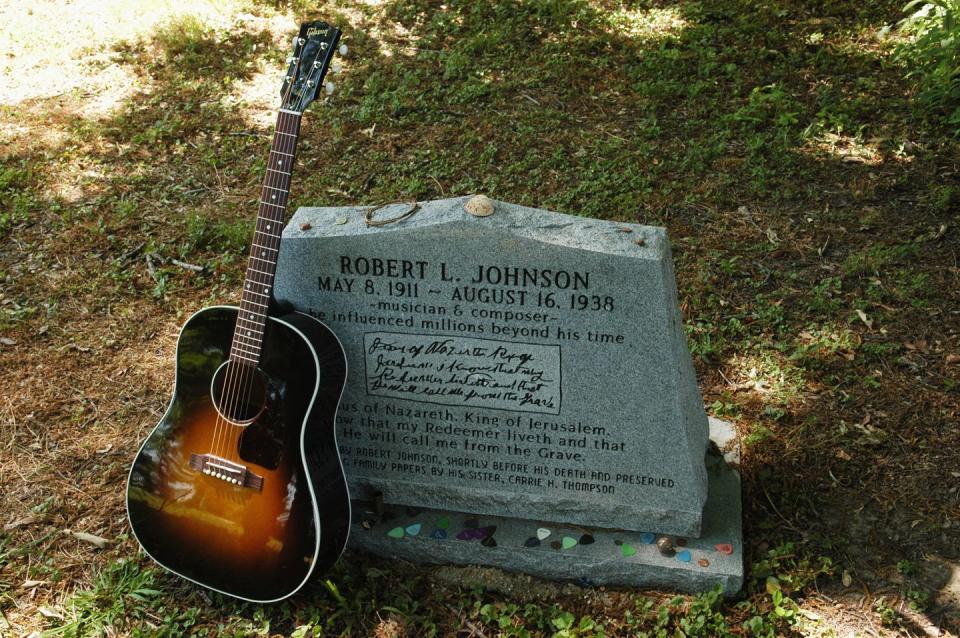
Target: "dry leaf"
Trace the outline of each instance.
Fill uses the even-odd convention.
[[[873,320],[868,317],[862,310],[856,309],[855,311],[858,316],[862,322],[866,325],[868,329],[873,329]]]
[[[4,525],[3,530],[5,531],[9,531],[21,526],[26,525],[32,524],[36,521],[35,517],[28,516],[21,518],[17,519]]]
[[[108,539],[95,535],[83,532],[75,532],[68,530],[64,531],[77,539],[91,544],[100,549],[105,548],[110,542]]]
[[[850,587],[852,583],[852,578],[848,570],[844,569],[842,573],[842,583],[844,587]]]

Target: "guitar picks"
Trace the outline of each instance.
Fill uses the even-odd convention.
[[[405,528],[406,533],[411,536],[416,536],[420,533],[422,526],[420,523],[415,523]]]
[[[732,544],[717,544],[714,546],[717,551],[722,554],[729,555],[733,553],[733,548]]]
[[[536,534],[538,539],[542,541],[551,535],[551,530],[544,528],[539,528]]]
[[[562,547],[565,549],[569,549],[577,545],[577,540],[569,536],[565,536],[562,540]]]
[[[637,550],[631,545],[627,543],[623,543],[621,546],[621,552],[624,557],[629,557],[635,555]]]
[[[403,527],[396,527],[387,532],[387,536],[394,538],[403,538],[405,533]]]

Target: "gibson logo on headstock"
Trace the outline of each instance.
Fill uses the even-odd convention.
[[[309,27],[306,34],[308,38],[315,35],[319,35],[324,36],[328,34],[329,27],[319,28],[321,27]]]

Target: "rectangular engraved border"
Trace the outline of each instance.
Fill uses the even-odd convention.
[[[366,395],[404,401],[408,401],[465,408],[498,410],[509,412],[513,411],[527,413],[559,415],[562,409],[563,399],[563,364],[562,347],[558,344],[548,344],[520,341],[511,341],[460,335],[451,335],[415,333],[407,333],[387,331],[372,331],[362,333],[364,374],[363,385]],[[367,352],[367,336],[376,334],[395,335],[406,337],[462,338],[495,343],[517,344],[547,348],[556,348],[558,360],[558,396],[556,412],[541,409],[533,410],[514,407],[510,408],[471,405],[459,403],[406,397],[400,397],[389,394],[382,394],[370,391],[368,385]]]

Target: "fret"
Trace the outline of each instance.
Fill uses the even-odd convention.
[[[251,354],[257,354],[261,349],[260,345],[254,341],[252,337],[235,336],[233,344],[233,348],[239,346],[249,349]],[[240,341],[240,339],[245,339],[246,341]],[[257,351],[253,351],[254,348]]]
[[[236,353],[231,352],[231,360],[235,357],[247,361],[256,365],[258,364],[258,360],[255,358],[246,357]]]
[[[276,262],[270,260],[262,257],[250,256],[250,259],[253,259],[262,262],[267,263],[273,266],[276,266]],[[275,273],[270,273],[269,276],[273,277]]]
[[[288,136],[296,138],[297,136],[296,134],[288,133],[281,131],[277,130],[276,132],[279,134]]]
[[[261,324],[255,322],[251,319],[244,317],[240,316],[237,321],[243,321],[243,322],[252,324],[255,326],[252,329],[260,334],[262,334],[260,327]],[[250,329],[251,328],[244,328],[244,330]]]
[[[255,234],[260,234],[275,238],[279,238],[282,236],[279,234],[270,233],[263,231],[259,230],[255,230]]]
[[[258,349],[260,346],[260,338],[263,334],[258,330],[247,328],[242,328],[234,334],[234,339],[245,339],[257,345]]]
[[[270,297],[269,293],[262,293],[251,289],[247,289],[246,292],[260,296],[265,297]]]
[[[266,188],[284,193],[285,194],[289,194],[289,191],[288,191],[284,189],[277,188],[270,186],[264,185],[264,188]]]
[[[252,304],[266,308],[268,307],[268,304],[264,304],[252,300],[246,299],[242,301],[245,304]]]
[[[255,363],[259,356],[259,352],[247,351],[236,347],[233,349],[233,353],[239,356],[244,356],[248,358],[248,360],[253,359]]]
[[[277,220],[265,217],[262,213],[258,220],[258,226],[257,231],[262,232],[271,231],[268,233],[279,237],[281,233],[279,232],[274,232],[274,224],[279,224],[281,227],[275,230],[282,231],[283,223],[283,219]]]
[[[262,204],[275,207],[285,211],[287,206],[274,203],[266,202],[267,201],[260,200],[260,204]]]
[[[232,347],[240,347],[247,348],[250,354],[257,354],[261,350],[260,346],[255,343],[247,343],[239,340],[246,338],[241,336],[235,336]]]
[[[282,219],[273,219],[267,216],[267,211],[261,210],[259,216],[258,221],[258,225],[262,220],[264,228],[268,231],[272,231],[274,224],[279,224],[280,228],[278,230],[282,230],[284,224]],[[278,233],[277,236],[281,236]]]
[[[265,169],[269,172],[271,172],[278,173],[288,177],[292,174],[291,173],[282,171],[280,171],[270,168]]]
[[[272,278],[273,274],[273,273],[268,272],[255,269],[249,266],[248,271],[251,271],[266,275]],[[264,282],[256,282],[259,283],[266,283]]]
[[[287,153],[275,150],[271,150],[271,153],[274,153],[287,156],[290,157],[294,157],[294,155],[289,153]]]
[[[257,244],[258,243],[254,243],[253,246],[254,248],[261,249],[270,250],[274,252],[278,252],[278,249],[269,247],[269,246]]]

